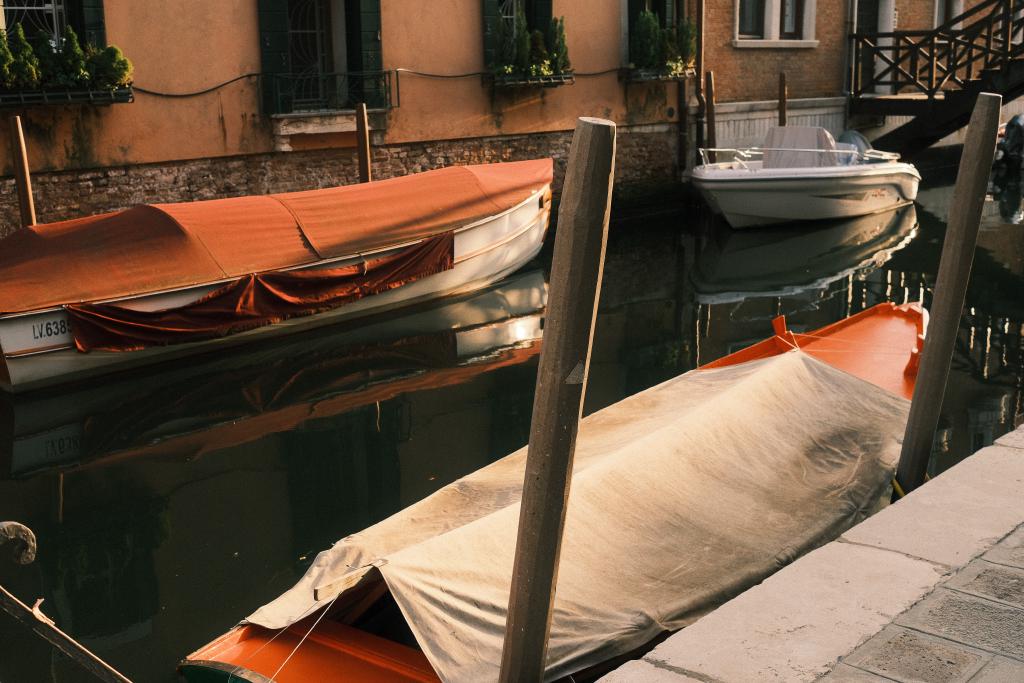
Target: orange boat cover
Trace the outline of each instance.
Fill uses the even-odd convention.
[[[35,310],[71,303],[94,302],[225,280],[409,242],[442,233],[511,209],[552,180],[551,159],[476,166],[459,166],[364,184],[285,194],[245,197],[178,204],[143,205],[127,210],[23,229],[0,241],[0,314]]]

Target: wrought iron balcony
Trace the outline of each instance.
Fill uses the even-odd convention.
[[[263,74],[263,103],[268,114],[311,113],[352,110],[358,102],[363,102],[371,109],[389,109],[397,105],[397,96],[392,100],[390,71],[370,72],[320,73],[310,74]]]

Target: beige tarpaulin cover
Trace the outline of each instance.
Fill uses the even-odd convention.
[[[585,418],[579,434],[548,654],[547,679],[565,675],[640,646],[664,630],[677,629],[860,519],[887,491],[910,403],[798,351],[723,369],[691,371]],[[284,628],[316,610],[370,571],[379,570],[427,657],[443,680],[478,683],[497,679],[516,536],[525,448],[447,486],[422,501],[320,553],[300,583],[247,619],[269,628]]]
[[[838,165],[835,140],[825,128],[801,126],[772,127],[765,139],[764,149],[763,160],[762,168],[766,169],[799,168],[833,166]],[[819,151],[778,151],[780,150],[821,150]]]

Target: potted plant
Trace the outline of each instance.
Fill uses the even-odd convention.
[[[82,46],[75,31],[68,25],[59,37],[42,31],[30,43],[21,24],[14,24],[6,34],[0,30],[0,103],[19,104],[85,102],[128,102],[132,100],[131,84],[132,64],[116,46],[108,46],[101,49],[91,45]]]
[[[638,81],[649,80],[672,80],[683,76],[692,66],[695,54],[696,30],[693,20],[685,19],[676,27],[661,27],[657,15],[645,9],[639,15],[630,37],[630,80]]]
[[[517,10],[515,21],[511,25],[502,17],[496,18],[492,33],[495,43],[493,62],[488,65],[496,85],[507,87],[542,85],[548,87],[574,82],[566,42],[564,18],[553,18],[545,32],[528,26],[525,14],[521,6]]]

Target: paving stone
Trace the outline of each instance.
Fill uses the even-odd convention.
[[[944,585],[948,587],[1010,604],[1024,609],[1024,570],[990,563],[983,560],[975,560]]]
[[[1024,680],[1024,662],[996,656],[975,677],[971,679],[971,683],[1018,683]]]
[[[1024,568],[1024,526],[1021,526],[1013,533],[983,555],[984,558],[992,562]]]
[[[1024,658],[1024,610],[945,589],[941,587],[895,621],[899,624],[908,626],[983,649],[1018,658]]]
[[[833,543],[817,549],[666,640],[644,658],[700,676],[726,681],[810,681],[829,672],[837,660],[889,624],[894,618],[928,593],[942,577],[942,570],[933,564],[897,553],[846,543]]]
[[[898,503],[887,508],[848,531],[842,538],[852,542],[894,550],[942,564],[955,569],[966,564],[1024,522],[1024,460],[1019,449],[999,446],[992,446],[984,449],[919,488]]]
[[[1003,446],[1024,449],[1024,425],[1002,436],[995,441],[995,444]]]
[[[881,632],[844,659],[845,663],[906,683],[965,683],[985,665],[991,655],[947,640],[936,638],[894,626],[888,626]]]
[[[883,683],[891,680],[863,670],[841,663],[840,662],[833,671],[818,680],[829,683]]]
[[[692,678],[684,674],[657,667],[643,660],[634,660],[627,663],[600,679],[600,683],[700,683],[699,679]]]

